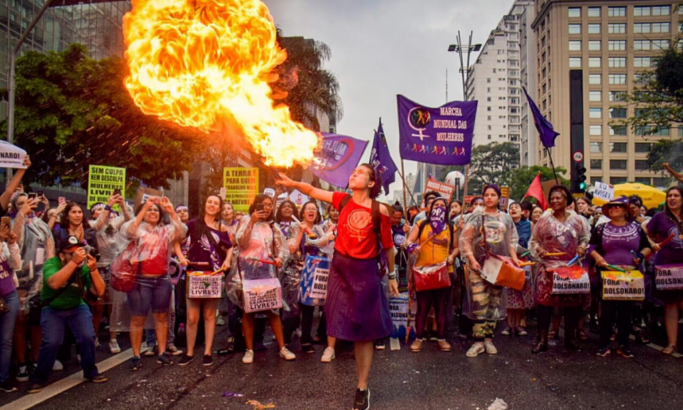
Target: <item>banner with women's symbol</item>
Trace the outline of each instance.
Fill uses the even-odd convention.
[[[330,264],[328,259],[324,257],[311,256],[307,256],[304,265],[301,275],[300,286],[300,303],[309,306],[324,306],[326,301],[327,293]]]

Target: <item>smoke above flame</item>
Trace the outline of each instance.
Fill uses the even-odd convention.
[[[124,16],[124,37],[127,45],[126,58],[131,72],[124,82],[135,102],[145,114],[154,115],[187,127],[193,127],[208,133],[219,129],[224,121],[236,125],[255,151],[263,156],[267,165],[289,167],[297,163],[305,165],[311,162],[319,140],[316,134],[291,118],[289,108],[284,105],[274,106],[269,83],[277,79],[274,69],[286,60],[287,55],[276,42],[276,29],[267,7],[260,0],[133,0],[131,11]]]

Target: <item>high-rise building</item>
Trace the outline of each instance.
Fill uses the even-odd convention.
[[[532,6],[527,6],[519,16],[520,38],[520,80],[522,87],[526,89],[532,99],[536,100],[536,40],[534,32],[531,27],[535,16],[535,8]],[[522,96],[521,107],[520,166],[535,166],[537,161],[536,154],[538,141],[538,134],[530,111],[528,102],[525,96]]]
[[[470,72],[466,88],[466,100],[479,100],[473,140],[475,146],[496,142],[500,143],[511,142],[520,147],[522,139],[522,113],[523,93],[521,87],[522,54],[521,49],[522,39],[521,18],[532,14],[533,0],[516,0],[511,9],[501,20],[498,25],[490,34]],[[534,35],[527,30],[524,44],[529,44],[529,37]],[[526,75],[532,75],[534,65],[527,66]],[[528,53],[523,54],[528,58]]]
[[[536,35],[537,69],[536,101],[541,111],[560,134],[551,152],[555,165],[571,169],[575,159],[583,157],[589,184],[599,181],[617,184],[629,181],[662,187],[665,183],[664,179],[647,170],[647,154],[652,143],[660,139],[683,137],[682,128],[659,130],[655,136],[644,135],[643,130],[635,130],[619,125],[618,121],[634,115],[634,108],[624,102],[623,93],[633,90],[640,72],[652,68],[659,53],[677,39],[680,30],[677,3],[639,0],[568,1],[556,0],[535,0],[536,16],[532,26]],[[535,153],[540,164],[549,165],[549,159],[539,143]],[[571,133],[570,94],[574,96],[574,134]],[[576,112],[583,113],[583,124],[580,119]],[[570,75],[577,80],[570,83]],[[576,145],[571,147],[572,137]]]

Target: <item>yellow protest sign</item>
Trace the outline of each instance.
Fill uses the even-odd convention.
[[[224,168],[224,186],[226,193],[226,201],[232,204],[235,211],[248,212],[249,207],[258,193],[259,187],[259,168]]]
[[[96,165],[90,165],[89,170],[88,197],[88,208],[97,203],[107,203],[114,190],[119,189],[122,195],[125,199],[126,174],[126,169],[124,168]]]

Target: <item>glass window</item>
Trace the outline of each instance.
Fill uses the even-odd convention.
[[[670,23],[668,22],[661,22],[657,23],[652,23],[652,32],[655,33],[666,33],[670,32]]]
[[[602,135],[602,126],[600,125],[590,125],[589,130],[589,135],[595,136],[599,136]]]
[[[569,67],[572,68],[581,68],[582,64],[582,60],[581,57],[573,57],[569,58]]]
[[[637,127],[635,130],[635,135],[662,136],[670,136],[670,128],[659,128],[655,126],[647,126],[645,127]]]
[[[651,43],[650,40],[635,40],[634,43],[634,49],[635,51],[644,50],[650,50]]]
[[[665,16],[670,15],[671,11],[671,7],[667,5],[663,6],[653,6],[652,9],[652,15],[657,16]],[[589,17],[590,15],[590,8],[589,10]]]
[[[626,74],[609,74],[609,84],[616,85],[625,85],[627,80],[627,78]]]
[[[602,149],[603,143],[601,142],[590,142],[590,152],[593,153],[602,153]]]
[[[617,142],[613,143],[610,143],[610,152],[613,153],[626,153],[627,151],[627,143],[625,142]]]
[[[581,41],[569,41],[569,50],[572,51],[580,51],[581,49]]]
[[[652,63],[652,61],[651,57],[635,57],[634,60],[634,67],[651,67]]]
[[[666,188],[669,184],[669,179],[667,178],[653,178],[653,180],[652,185],[658,188],[662,189]]]
[[[588,10],[588,17],[600,17],[601,13],[601,8],[599,7],[589,7]]]
[[[588,24],[588,33],[591,34],[600,34],[601,30],[601,25],[599,24]]]
[[[611,17],[625,17],[626,15],[626,7],[609,7],[608,10],[608,16]]]
[[[648,6],[641,7],[637,6],[638,7],[634,7],[634,16],[650,16],[651,14],[651,8]]]
[[[626,101],[626,93],[622,91],[610,91],[609,94],[609,101],[612,102],[621,102]]]
[[[599,40],[592,40],[588,42],[588,49],[592,51],[597,51],[601,50],[601,41]]]
[[[652,144],[648,143],[635,143],[635,152],[638,153],[647,153],[650,151]]]
[[[591,159],[590,162],[590,168],[593,169],[602,169],[602,159]]]
[[[608,32],[614,34],[621,34],[626,33],[626,24],[624,23],[612,23],[608,25]]]
[[[609,110],[610,114],[610,118],[615,119],[627,118],[627,108],[625,107],[610,107]],[[616,134],[619,135],[626,135],[625,133],[623,134]]]
[[[627,182],[627,177],[616,177],[612,176],[611,178],[610,176],[610,183],[615,185],[619,184],[623,184]],[[627,169],[625,167],[623,168],[619,168],[620,169],[625,169],[623,170]],[[617,169],[618,168],[613,168],[613,169]],[[624,163],[627,161],[623,161]]]
[[[613,170],[626,170],[627,168],[627,160],[610,160],[610,168]],[[614,184],[625,182],[627,181],[624,181],[626,180],[617,182],[614,180],[618,178],[612,177],[610,181]]]
[[[598,102],[602,100],[602,92],[600,91],[589,91],[589,101],[596,101]]]
[[[569,24],[569,34],[581,34],[581,24]]]
[[[640,183],[646,185],[651,185],[651,180],[650,178],[642,177],[636,177],[635,180],[636,183]]]
[[[651,27],[650,23],[635,23],[634,26],[634,33],[650,33]]]
[[[627,134],[627,128],[626,126],[618,125],[611,125],[610,128],[610,136],[626,136]]]
[[[589,114],[590,118],[601,119],[602,117],[602,108],[594,107],[590,107],[589,110]],[[598,135],[600,134],[595,134]]]
[[[601,57],[590,57],[589,60],[589,67],[597,68],[601,67]]]
[[[625,51],[626,49],[626,41],[624,40],[610,40],[608,43],[608,49],[611,51]]]
[[[581,17],[581,8],[577,8],[572,7],[568,8],[568,17],[573,18],[577,17]]]
[[[608,63],[609,67],[616,68],[625,68],[626,66],[626,60],[628,60],[624,57],[609,57],[608,59]]]
[[[652,47],[652,49],[660,51],[666,49],[670,47],[670,40],[664,39],[660,40],[653,40],[651,41]]]
[[[589,77],[589,84],[593,84],[597,85],[601,84],[601,74],[590,74]]]
[[[635,169],[640,171],[649,169],[648,160],[635,160]]]

